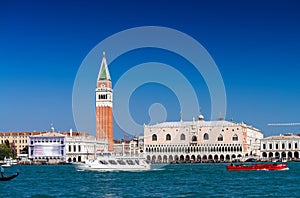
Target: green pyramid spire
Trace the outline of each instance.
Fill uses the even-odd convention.
[[[109,72],[107,63],[106,61],[105,52],[103,52],[103,57],[101,65],[100,70],[98,77],[98,80],[111,80]]]

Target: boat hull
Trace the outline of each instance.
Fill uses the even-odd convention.
[[[92,171],[144,171],[149,170],[151,169],[151,165],[143,158],[137,157],[118,157],[111,155],[107,155],[101,154],[97,159],[93,160],[89,160],[87,161],[83,164],[77,164],[76,170],[83,171],[89,170]]]
[[[226,169],[229,171],[246,171],[263,170],[288,170],[287,166],[284,162],[284,164],[261,164],[243,165],[230,165],[226,166]]]
[[[18,173],[17,173],[13,175],[0,178],[0,181],[8,181],[18,176],[20,174]]]

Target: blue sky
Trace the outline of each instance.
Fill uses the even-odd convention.
[[[141,26],[163,26],[179,30],[191,36],[204,46],[216,63],[222,75],[227,95],[227,118],[239,122],[243,121],[260,129],[267,136],[288,132],[299,133],[299,127],[268,127],[267,123],[282,122],[300,122],[300,77],[300,3],[296,1],[198,1],[194,0],[188,1],[111,1],[0,1],[0,88],[1,92],[0,105],[0,131],[18,131],[49,130],[51,122],[59,131],[65,131],[71,128],[75,129],[72,112],[72,95],[73,83],[81,63],[90,50],[107,37],[125,29]],[[185,60],[168,51],[153,49],[141,49],[126,53],[111,63],[110,72],[114,83],[122,74],[135,65],[148,61],[154,61],[168,63],[176,68],[189,79],[197,93],[203,113],[206,118],[210,117],[210,103],[209,92],[201,76],[195,73],[192,66]],[[152,103],[159,102],[166,105],[168,112],[167,120],[173,121],[179,119],[178,100],[169,89],[158,84],[146,84],[135,91],[131,98],[130,105],[132,117],[140,124],[149,122],[148,108]],[[116,138],[122,138],[123,131],[115,124]]]

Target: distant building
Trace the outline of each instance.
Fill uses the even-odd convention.
[[[143,153],[144,146],[143,142],[144,144],[143,136],[138,136],[140,137],[134,137],[133,139],[129,140],[123,140],[117,141],[117,139],[114,143],[114,152],[118,155],[136,156],[142,153]]]
[[[65,162],[66,160],[66,138],[64,135],[51,131],[53,132],[44,133],[40,135],[29,136],[29,159],[30,159],[34,162],[41,162],[54,163]]]
[[[261,131],[244,123],[236,123],[229,121],[222,120],[212,121],[205,121],[203,115],[200,115],[198,121],[190,121],[168,122],[152,125],[144,125],[144,145],[146,158],[154,163],[169,163],[173,161],[207,161],[211,160],[218,161],[230,161],[238,158],[242,158],[250,156],[260,156],[259,148],[260,146],[260,139],[264,138]]]
[[[299,158],[300,148],[300,136],[291,134],[283,134],[285,135],[273,136],[267,137],[263,139],[261,139],[260,147],[261,151],[261,157],[265,159],[272,158],[289,158],[287,159]]]
[[[98,140],[93,136],[87,133],[77,132],[72,132],[72,130],[69,131],[71,132],[66,132],[60,133],[65,135],[66,137],[66,158],[67,162],[82,162],[89,159],[93,159],[94,158],[97,151],[101,151],[106,150],[108,149],[108,145],[107,141],[102,141]]]
[[[26,154],[28,151],[28,137],[34,135],[39,135],[47,132],[0,132],[0,144],[5,143],[5,141],[8,141],[11,147],[12,148],[16,151],[17,157],[19,157],[23,150]]]
[[[98,140],[93,136],[87,133],[81,132],[73,132],[72,129],[68,132],[54,132],[54,128],[52,127],[50,132],[0,132],[0,143],[5,143],[5,141],[8,141],[11,148],[14,148],[17,154],[17,158],[22,158],[23,161],[29,158],[34,161],[46,161],[52,159],[56,159],[54,161],[60,162],[62,158],[59,156],[53,156],[41,155],[43,154],[38,152],[42,149],[34,150],[34,146],[38,146],[44,145],[49,147],[51,142],[53,145],[54,137],[58,142],[59,136],[65,137],[64,145],[66,150],[65,151],[65,155],[63,158],[68,162],[79,162],[94,158],[95,153],[100,150],[107,150],[108,146],[107,139],[103,141]],[[30,146],[31,140],[38,142],[33,142]],[[44,149],[47,150],[46,146]],[[30,153],[33,152],[33,154]]]

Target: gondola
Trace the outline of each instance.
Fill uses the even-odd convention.
[[[19,174],[19,172],[16,173],[16,174],[9,176],[4,177],[0,177],[0,181],[8,181],[18,176]]]

